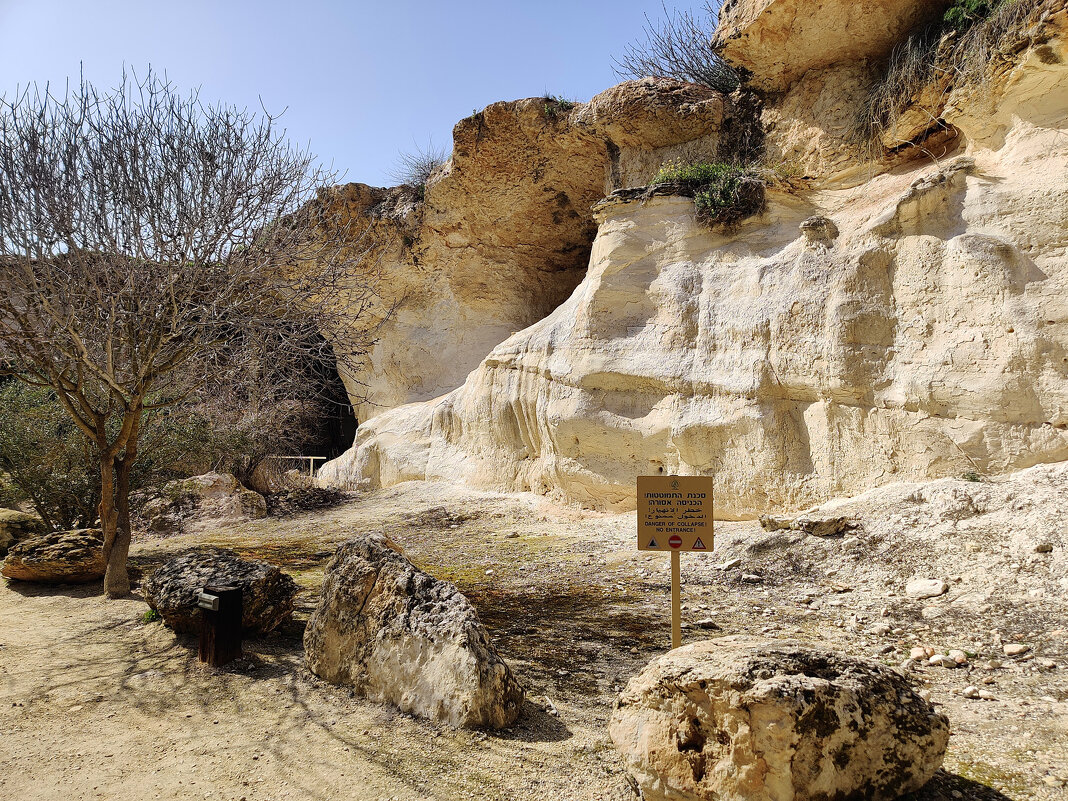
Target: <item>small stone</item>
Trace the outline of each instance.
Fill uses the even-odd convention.
[[[940,607],[936,606],[927,606],[921,609],[921,616],[925,619],[932,619],[940,617],[944,614],[944,610]]]
[[[980,693],[979,688],[973,685],[969,685],[960,692],[962,696],[969,699],[975,699],[980,697]]]
[[[756,574],[747,573],[742,575],[742,580],[751,583],[758,583],[762,581],[762,577]]]
[[[1003,646],[1003,651],[1006,656],[1017,656],[1022,655],[1031,650],[1031,646],[1026,644],[1016,643],[1005,643]]]
[[[720,627],[713,618],[705,618],[695,622],[695,626],[703,629],[714,630],[719,630]]]
[[[947,655],[958,665],[967,664],[968,658],[964,651],[958,649],[954,649],[949,651]]]
[[[742,564],[742,560],[740,558],[736,558],[727,561],[721,564],[718,569],[723,571],[727,571],[732,570],[738,567]]]
[[[998,660],[994,659],[989,659],[983,666],[985,670],[991,671],[1000,669],[1002,667],[1002,663]]]
[[[926,659],[932,656],[927,653],[927,649],[921,646],[915,646],[910,649],[909,658],[917,661]]]
[[[994,693],[988,690],[979,690],[978,697],[983,700],[996,700]]]
[[[1049,671],[1057,668],[1057,664],[1054,660],[1042,658],[1036,660],[1035,663],[1041,670]]]
[[[511,532],[507,534],[506,533],[505,538],[511,539],[518,538],[519,534],[516,532]]]
[[[921,599],[937,597],[946,593],[948,589],[948,584],[944,581],[936,579],[915,579],[907,583],[905,590],[907,595],[912,598]]]
[[[937,654],[929,658],[928,664],[932,666],[939,666],[947,668],[953,668],[957,667],[957,663],[952,658],[945,654]]]
[[[892,630],[892,626],[884,622],[873,624],[869,631],[872,635],[879,636],[884,636],[890,634]]]
[[[1053,552],[1053,544],[1047,541],[1043,541],[1036,545],[1034,549],[1035,553],[1044,554]]]

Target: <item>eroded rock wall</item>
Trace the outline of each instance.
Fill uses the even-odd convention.
[[[1050,112],[1068,101],[1065,66],[1024,56],[1007,87],[1043,86],[1005,99],[1004,127],[983,116],[984,131],[967,152],[936,163],[929,158],[878,176],[859,187],[797,194],[772,191],[767,214],[728,234],[695,223],[691,200],[674,197],[602,203],[588,273],[571,297],[550,316],[495,347],[458,390],[427,403],[399,408],[361,428],[354,448],[323,473],[337,483],[383,485],[414,478],[458,479],[483,487],[553,493],[594,507],[631,507],[635,476],[653,472],[715,475],[718,517],[749,516],[768,508],[798,508],[895,480],[1005,471],[1068,458],[1068,144],[1065,117]]]
[[[568,297],[584,276],[596,227],[590,207],[612,189],[646,184],[664,162],[672,158],[712,159],[721,155],[721,129],[733,124],[731,101],[710,89],[676,81],[652,78],[620,84],[583,105],[540,98],[492,104],[455,125],[451,158],[428,181],[423,198],[412,188],[379,189],[356,183],[336,188],[326,200],[363,222],[356,226],[367,234],[352,247],[371,248],[364,262],[382,274],[381,299],[371,314],[393,307],[363,373],[344,376],[361,422],[403,403],[432,398],[457,387],[495,345],[545,316]]]

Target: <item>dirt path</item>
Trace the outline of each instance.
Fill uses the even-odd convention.
[[[156,623],[144,623],[141,600],[106,601],[96,587],[50,589],[11,583],[0,590],[0,797],[6,800],[119,798],[310,799],[631,799],[635,798],[607,736],[606,723],[617,688],[667,646],[667,555],[637,553],[632,544],[634,515],[605,516],[552,506],[536,497],[479,493],[438,484],[415,483],[356,497],[344,506],[313,515],[205,527],[173,538],[136,542],[132,562],[145,572],[189,545],[212,542],[284,565],[304,588],[294,622],[264,640],[246,642],[246,659],[218,672],[197,664],[194,644]],[[500,733],[453,731],[364,702],[319,681],[302,668],[301,634],[333,546],[357,533],[382,530],[400,543],[415,563],[433,574],[456,582],[474,603],[505,658],[527,688],[529,700],[516,727]],[[721,552],[684,560],[685,640],[740,632],[817,639],[859,654],[899,663],[920,629],[907,605],[882,615],[897,632],[873,637],[863,623],[880,618],[885,593],[876,576],[846,592],[813,581],[812,573],[776,569],[791,564],[790,547],[748,553],[768,537],[753,523],[720,524]],[[1058,799],[1068,797],[1056,776],[1068,774],[1068,680],[1062,652],[1059,670],[1032,671],[1026,661],[999,670],[997,702],[975,702],[953,694],[962,672],[924,670],[917,676],[946,707],[954,728],[946,769],[917,799]],[[746,553],[747,567],[767,577],[758,584],[717,566],[735,553]]]

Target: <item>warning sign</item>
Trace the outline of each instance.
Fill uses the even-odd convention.
[[[637,478],[638,532],[638,546],[640,550],[690,551],[710,550],[714,547],[713,536],[713,481],[711,477],[686,476],[642,476]]]

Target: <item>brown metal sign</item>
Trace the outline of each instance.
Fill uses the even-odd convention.
[[[704,476],[640,476],[637,480],[637,529],[639,550],[678,551],[711,551],[713,547],[713,478]]]

